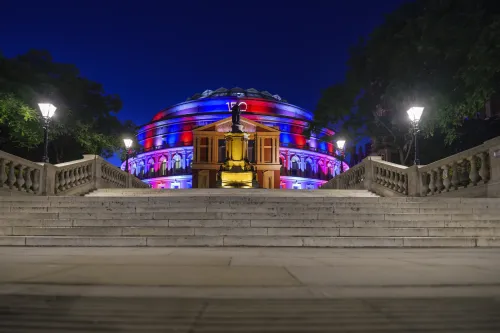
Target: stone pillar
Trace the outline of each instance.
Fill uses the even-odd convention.
[[[373,183],[375,179],[375,175],[374,164],[372,161],[380,161],[383,159],[379,156],[370,156],[366,158],[360,163],[365,163],[365,172],[364,189],[371,191],[373,190]],[[340,184],[337,185],[340,186]]]
[[[420,196],[420,187],[421,183],[420,174],[418,168],[419,167],[415,165],[411,165],[407,170],[408,182],[408,193],[407,195],[411,197],[415,197]]]
[[[56,167],[53,165],[48,163],[44,163],[43,168],[43,170],[40,176],[40,185],[41,191],[40,191],[42,195],[51,196],[55,195],[55,188],[56,178],[55,180]]]
[[[500,197],[500,137],[496,138],[485,142],[485,146],[486,145],[492,146],[489,149],[489,168],[490,166],[489,175],[489,179],[487,185],[488,186],[487,191],[487,197]]]

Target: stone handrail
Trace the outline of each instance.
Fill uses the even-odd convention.
[[[383,196],[431,196],[435,195],[448,196],[479,197],[500,197],[500,136],[478,146],[424,166],[414,166],[408,167],[383,161],[380,157],[374,156],[366,158],[359,164],[332,179],[320,188],[343,189],[366,189]]]
[[[95,155],[84,155],[83,159],[55,165],[47,163],[35,163],[7,153],[0,150],[0,195],[15,195],[20,194],[43,195],[82,195],[100,188],[148,188],[149,185],[141,181],[134,176],[123,171],[109,163],[99,156]]]

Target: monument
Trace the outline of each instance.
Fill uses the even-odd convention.
[[[232,116],[232,124],[231,131],[225,134],[224,136],[226,143],[226,157],[224,163],[221,165],[217,175],[217,187],[224,188],[259,188],[256,172],[248,159],[248,141],[249,137],[248,133],[243,132],[243,127],[240,123],[240,116],[241,112],[239,103],[237,103],[231,108]]]

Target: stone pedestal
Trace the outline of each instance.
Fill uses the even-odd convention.
[[[248,145],[248,134],[241,131],[241,126],[242,125],[233,125],[233,127],[240,126],[233,131],[225,135],[226,145],[226,159],[218,172],[217,187],[228,188],[259,188],[254,168],[250,164],[247,157]]]

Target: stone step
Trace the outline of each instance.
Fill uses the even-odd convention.
[[[48,226],[40,227],[26,226],[0,227],[0,236],[129,236],[199,236],[278,236],[303,236],[360,237],[382,237],[387,236],[410,237],[457,237],[500,236],[500,223],[498,227],[473,227],[469,228],[449,227],[355,227],[291,227],[287,226],[277,227],[224,227],[204,226],[180,227],[158,226],[153,227],[139,226],[103,226],[53,227]]]
[[[0,236],[0,246],[93,246],[98,247],[102,246],[111,247],[116,246],[120,247],[127,246],[153,247],[178,246],[244,246],[271,247],[477,247],[500,246],[500,238],[496,237],[321,237],[317,236],[305,237],[281,236],[168,236],[162,237],[158,236],[152,237],[135,236],[125,237],[82,237],[60,236]]]

